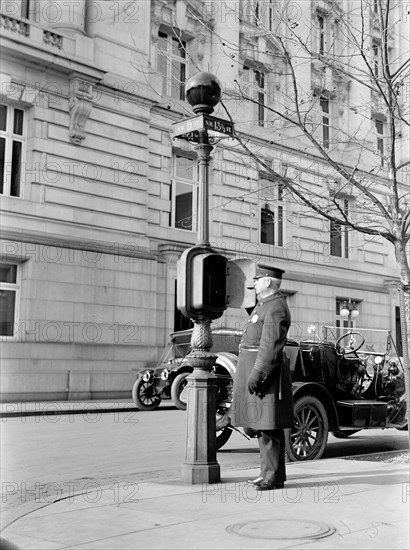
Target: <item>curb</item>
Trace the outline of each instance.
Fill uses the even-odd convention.
[[[3,404],[0,413],[0,418],[22,417],[43,416],[69,415],[76,414],[90,414],[135,411],[140,411],[134,403],[128,403],[113,402],[107,404],[96,401],[83,403],[73,402],[71,403],[67,402],[35,403],[31,402],[27,403],[17,403]]]

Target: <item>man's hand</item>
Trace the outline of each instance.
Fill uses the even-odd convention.
[[[252,371],[248,379],[248,390],[251,395],[255,393],[256,396],[263,398],[264,394],[264,386],[265,376],[263,373],[256,371]]]

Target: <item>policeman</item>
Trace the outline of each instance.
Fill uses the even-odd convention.
[[[291,319],[285,296],[279,291],[284,270],[258,263],[254,280],[254,285],[258,301],[245,327],[239,350],[239,355],[233,390],[233,399],[230,413],[231,425],[243,427],[248,435],[257,435],[260,451],[261,473],[257,478],[247,481],[261,491],[282,488],[286,480],[285,459],[285,444],[284,429],[293,427],[293,409],[292,388],[288,357],[283,352]]]

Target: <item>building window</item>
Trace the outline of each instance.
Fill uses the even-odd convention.
[[[14,264],[0,263],[0,336],[13,336],[16,325],[16,306],[18,302],[17,296],[19,288],[17,282],[17,265]]]
[[[241,16],[241,20],[251,25],[270,31],[274,31],[275,13],[275,7],[277,10],[277,0],[242,0],[240,11]]]
[[[322,143],[323,147],[328,149],[330,146],[330,116],[329,103],[329,99],[325,97],[320,97],[320,105],[321,127],[321,134]]]
[[[181,100],[185,100],[185,86],[187,71],[187,43],[178,37],[160,31],[158,43],[158,70],[163,76],[162,94]]]
[[[396,343],[396,352],[398,356],[403,356],[403,347],[402,334],[401,325],[400,308],[397,306],[395,306],[395,325],[396,339],[395,337]]]
[[[284,236],[284,225],[283,221],[284,217],[283,194],[283,186],[268,180],[261,180],[261,198],[266,200],[269,195],[269,202],[266,202],[261,209],[260,213],[261,217],[260,234],[260,242],[263,244],[267,244],[279,246],[283,246]]]
[[[197,164],[196,159],[179,155],[175,155],[173,161],[172,199],[172,203],[171,226],[180,229],[191,231],[197,231],[197,226],[196,222],[197,216]]]
[[[383,121],[376,119],[375,118],[376,138],[376,146],[377,152],[380,156],[381,160],[381,165],[383,168],[384,164],[384,148],[385,150],[384,141],[384,125]]]
[[[333,55],[335,56],[339,56],[340,54],[339,44],[340,40],[340,26],[338,21],[334,19],[332,26],[332,39],[331,48],[329,46],[329,52],[331,50]]]
[[[268,27],[269,31],[273,31],[275,27],[274,28],[275,22],[275,6],[271,3],[269,3],[268,6]]]
[[[30,0],[21,0],[21,17],[27,19],[29,19],[30,13]]]
[[[330,28],[329,30],[329,26],[330,22],[324,13],[318,12],[316,16],[316,22],[317,44],[316,49],[319,55],[323,55],[327,53],[329,45],[328,42]]]
[[[376,42],[373,42],[372,48],[373,52],[373,72],[375,79],[379,78],[380,74],[380,44]]]
[[[6,195],[18,197],[21,192],[22,168],[25,138],[25,112],[21,109],[7,105],[0,105],[0,193]]]
[[[30,17],[35,9],[35,4],[40,2],[37,0],[1,0],[0,4],[4,5],[3,14],[7,17],[26,19],[30,19]]]
[[[262,2],[259,0],[246,0],[242,4],[241,11],[243,20],[252,25],[261,26],[262,21],[261,20],[261,16]]]
[[[349,258],[349,234],[348,230],[346,226],[336,222],[332,221],[330,223],[330,255],[333,256],[343,258]],[[347,217],[348,214],[348,202],[346,199],[344,202],[344,212]]]
[[[258,0],[255,0],[254,5],[254,21],[253,21],[256,26],[261,26],[261,9],[260,4]]]
[[[260,237],[261,243],[275,245],[275,213],[271,211],[267,203],[264,208],[261,209],[261,233]]]
[[[253,105],[252,124],[256,122],[259,126],[264,126],[265,122],[266,89],[265,84],[265,73],[256,69],[253,69],[245,65],[243,68],[243,82],[245,91],[255,102]]]

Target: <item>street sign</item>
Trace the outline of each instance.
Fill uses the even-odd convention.
[[[205,129],[228,135],[233,137],[234,126],[232,122],[221,119],[214,117],[204,115],[204,125]]]
[[[198,141],[198,132],[201,130],[208,130],[233,137],[234,135],[234,124],[229,121],[207,115],[199,115],[173,124],[173,134],[174,138],[187,139],[191,141]]]
[[[173,124],[173,133],[174,137],[179,137],[192,132],[196,130],[204,129],[203,116],[201,115],[198,116],[189,118],[178,122]]]

